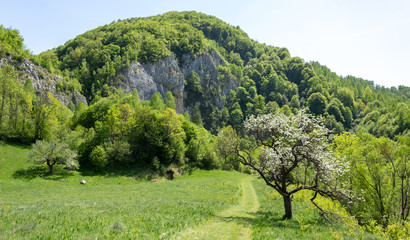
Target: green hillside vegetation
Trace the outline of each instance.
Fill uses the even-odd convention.
[[[221,74],[232,74],[240,80],[241,87],[227,95],[223,108],[200,105],[204,126],[215,134],[219,128],[228,124],[239,130],[241,122],[249,115],[272,112],[279,108],[287,113],[307,106],[314,114],[326,117],[326,125],[337,134],[343,131],[366,131],[378,136],[386,136],[391,138],[406,131],[409,127],[409,87],[403,86],[389,88],[375,86],[373,82],[353,77],[340,77],[318,62],[307,63],[299,57],[292,57],[287,49],[269,46],[253,41],[238,27],[233,27],[214,17],[194,12],[172,12],[152,17],[120,20],[87,32],[53,50],[40,54],[41,62],[47,62],[46,67],[68,72],[71,77],[79,80],[83,86],[84,94],[90,99],[105,94],[109,88],[122,79],[121,70],[133,61],[152,62],[159,60],[174,53],[180,61],[183,54],[196,54],[214,49],[228,62],[227,68],[220,68]],[[203,94],[205,100],[197,97],[196,101],[211,101],[212,94]]]
[[[0,70],[0,138],[10,142],[34,143],[37,139],[60,144],[76,153],[79,166],[78,171],[68,171],[65,164],[54,166],[54,174],[49,174],[46,164],[35,166],[26,164],[28,147],[5,144],[1,146],[1,199],[3,206],[0,232],[6,237],[24,238],[30,236],[48,237],[54,230],[46,226],[53,225],[61,238],[77,238],[87,231],[104,238],[126,238],[131,234],[152,239],[167,238],[208,221],[215,224],[228,214],[236,223],[245,228],[252,226],[254,238],[345,238],[349,239],[368,238],[367,231],[391,239],[404,239],[410,236],[409,216],[410,212],[410,171],[408,167],[410,152],[410,87],[404,86],[386,88],[353,76],[342,77],[316,62],[308,63],[298,57],[292,57],[287,49],[265,45],[252,40],[238,27],[234,27],[214,17],[194,12],[172,12],[152,17],[120,20],[87,32],[61,46],[34,56],[23,46],[23,39],[17,31],[0,26],[0,58],[11,58],[10,64],[3,64]],[[226,154],[226,142],[219,142],[218,133],[227,129],[237,132],[241,149],[253,149],[256,139],[245,133],[243,122],[251,116],[269,114],[273,116],[291,117],[304,109],[330,130],[326,137],[334,154],[340,157],[349,168],[344,181],[339,182],[352,196],[351,201],[332,201],[324,198],[319,200],[327,209],[353,221],[345,221],[346,226],[327,225],[317,210],[310,207],[310,195],[305,192],[295,199],[295,218],[283,220],[283,205],[277,206],[281,198],[261,186],[259,180],[253,181],[261,207],[249,216],[231,208],[242,180],[249,179],[248,175],[232,172],[203,172],[178,178],[175,182],[148,183],[139,181],[142,174],[165,176],[168,171],[185,174],[197,169],[223,169],[255,174],[252,170],[238,163],[232,155]],[[228,64],[218,67],[220,81],[226,76],[232,76],[240,82],[239,87],[222,97],[222,105],[218,105],[213,98],[222,94],[220,88],[202,87],[199,75],[194,72],[186,79],[185,92],[192,111],[183,115],[177,114],[175,100],[170,91],[164,96],[157,92],[150,100],[141,100],[136,89],[130,95],[116,87],[123,77],[121,72],[132,62],[154,62],[174,54],[180,64],[185,54],[195,55],[215,50]],[[61,91],[79,90],[87,97],[88,105],[64,106],[49,93],[35,93],[31,82],[19,83],[20,73],[16,65],[26,59],[66,78],[55,87]],[[302,171],[289,175],[289,183],[298,186]],[[251,153],[260,164],[262,147],[257,147]],[[312,178],[314,171],[301,164],[300,169],[305,168],[304,175]],[[78,182],[87,176],[90,185],[79,186]],[[206,200],[203,204],[195,191],[202,191]],[[84,219],[83,209],[96,218]],[[51,205],[49,210],[41,204],[45,198]],[[39,209],[45,221],[36,222]],[[182,188],[190,188],[185,195],[177,190]],[[79,229],[73,235],[65,236],[72,229]],[[147,211],[157,215],[147,218]],[[243,216],[250,219],[237,222]],[[93,221],[88,226],[84,221]],[[333,221],[344,221],[336,217]],[[83,194],[83,188],[90,190]],[[137,218],[138,224],[132,223]]]

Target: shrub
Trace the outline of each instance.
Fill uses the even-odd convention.
[[[91,163],[95,166],[99,168],[104,168],[108,163],[108,158],[107,154],[105,150],[102,146],[98,145],[100,146],[96,146],[92,151],[90,155]]]

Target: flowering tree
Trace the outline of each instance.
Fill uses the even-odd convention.
[[[283,196],[285,211],[285,218],[292,218],[292,195],[302,190],[312,190],[315,194],[311,200],[313,204],[321,210],[314,200],[318,194],[334,199],[342,196],[340,176],[346,171],[346,167],[340,159],[335,157],[331,152],[327,150],[328,144],[326,135],[328,131],[323,125],[320,120],[302,110],[295,115],[287,116],[281,113],[255,116],[249,117],[244,123],[244,129],[248,136],[253,136],[255,141],[254,144],[244,144],[239,139],[233,129],[229,128],[222,129],[219,134],[219,140],[226,143],[226,147],[225,151],[235,156],[238,161],[247,166],[249,166],[260,175],[267,185],[273,188]]]
[[[77,155],[75,152],[69,149],[67,144],[51,141],[37,140],[35,144],[33,144],[31,149],[28,155],[29,160],[36,164],[42,164],[46,163],[49,168],[49,173],[53,175],[53,167],[56,163],[65,165],[67,169],[73,170],[78,168],[78,163],[76,159]]]

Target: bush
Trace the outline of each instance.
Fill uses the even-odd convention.
[[[105,150],[102,146],[98,145],[100,146],[96,146],[92,151],[90,155],[91,161],[92,164],[98,168],[104,168],[108,163],[108,158],[107,154]]]
[[[130,149],[130,145],[128,142],[119,140],[120,141],[115,141],[106,145],[105,148],[107,155],[108,159],[112,161],[119,162],[123,162],[127,163],[128,162],[132,162],[132,160],[130,157],[131,153]]]
[[[216,156],[215,152],[211,151],[210,149],[206,149],[206,150],[202,158],[201,164],[203,168],[208,169],[218,169],[220,168],[220,164],[217,157]]]

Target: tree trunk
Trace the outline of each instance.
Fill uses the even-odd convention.
[[[49,173],[52,174],[53,174],[53,165],[55,164],[50,164],[50,161],[47,161],[47,164],[49,168]]]
[[[284,202],[285,211],[285,215],[284,218],[288,219],[292,218],[292,212],[291,197],[289,196],[283,196]]]

